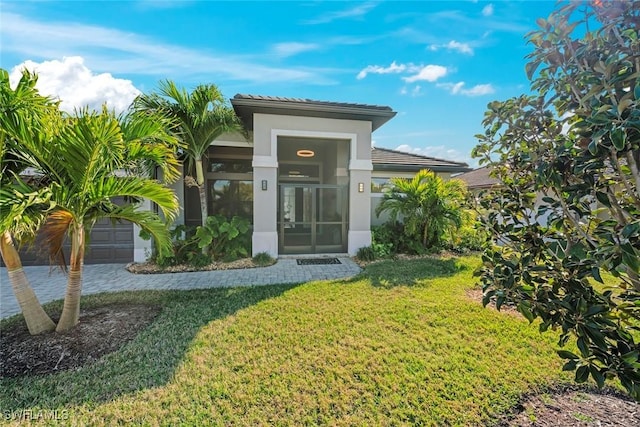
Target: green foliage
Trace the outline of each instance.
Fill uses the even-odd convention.
[[[490,237],[489,233],[484,228],[475,214],[469,214],[468,218],[466,218],[460,228],[447,234],[445,242],[445,246],[452,251],[459,253],[466,253],[472,251],[480,251],[485,247]]]
[[[365,246],[359,248],[356,255],[357,258],[362,261],[373,261],[376,259],[376,255],[374,250],[372,246]]]
[[[267,266],[275,264],[275,260],[269,253],[265,252],[261,252],[257,254],[252,258],[252,259],[255,264],[259,266]]]
[[[206,226],[190,227],[181,224],[171,230],[171,235],[173,239],[172,253],[162,256],[157,256],[154,260],[159,266],[164,267],[186,264],[197,268],[209,265],[214,260],[232,261],[239,258],[248,256],[250,247],[249,234],[250,225],[247,219],[235,216],[230,220],[223,216],[218,215],[207,217]]]
[[[575,380],[582,383],[591,377],[599,386],[616,376],[633,398],[640,400],[640,263],[640,46],[638,35],[640,2],[624,1],[587,3],[573,2],[561,6],[547,19],[538,19],[541,29],[527,35],[534,48],[526,68],[533,94],[490,103],[483,123],[486,129],[474,151],[481,164],[489,165],[503,185],[482,200],[482,207],[487,210],[482,222],[498,244],[486,250],[483,256],[483,266],[478,272],[485,294],[485,302],[495,297],[497,306],[512,300],[529,321],[540,318],[540,330],[560,329],[560,347],[575,339],[577,351],[559,350],[558,355],[566,361],[563,369],[575,372]],[[601,286],[603,272],[608,272],[619,280],[616,286]]]
[[[198,226],[195,233],[197,244],[200,249],[206,249],[207,253],[214,259],[233,260],[242,257],[247,257],[249,253],[248,236],[248,232],[250,228],[250,223],[248,219],[237,216],[232,217],[230,221],[222,215],[208,216],[204,226]]]
[[[381,225],[372,227],[372,246],[379,258],[401,253],[408,254],[425,254],[429,252],[422,244],[420,240],[416,240],[413,236],[410,236],[406,233],[404,224],[398,221],[389,221]]]
[[[392,221],[402,220],[404,227],[404,234],[420,243],[424,249],[438,249],[442,247],[445,233],[462,225],[466,195],[466,187],[462,181],[454,179],[445,181],[433,172],[428,170],[421,170],[412,179],[392,178],[390,187],[384,194],[381,202],[376,209],[376,215],[388,211]]]

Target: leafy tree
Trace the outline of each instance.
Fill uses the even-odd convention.
[[[50,195],[47,189],[37,188],[23,181],[20,176],[25,166],[12,154],[19,146],[21,141],[32,140],[47,132],[50,125],[58,116],[58,105],[50,99],[39,94],[36,88],[37,76],[25,70],[15,88],[11,89],[8,72],[0,68],[0,232],[0,251],[15,295],[30,333],[37,334],[55,329],[55,324],[42,308],[23,270],[19,254],[14,243],[15,236],[24,241],[34,237],[48,207]]]
[[[421,170],[412,179],[398,178],[392,178],[390,188],[384,194],[381,202],[376,209],[376,216],[388,210],[392,221],[402,219],[404,226],[404,231],[407,236],[416,239],[422,243],[423,248],[438,248],[442,246],[443,239],[447,231],[461,226],[464,215],[464,204],[466,200],[466,187],[462,181],[454,179],[445,181],[431,170]]]
[[[202,226],[205,227],[207,218],[207,191],[203,166],[203,161],[206,157],[210,144],[222,134],[230,132],[244,132],[240,121],[231,107],[227,104],[222,94],[215,85],[199,85],[190,94],[184,88],[178,88],[172,80],[160,81],[158,93],[144,94],[139,96],[134,102],[135,108],[140,111],[152,111],[161,113],[174,120],[172,129],[184,145],[184,155],[189,173],[195,172],[195,182],[199,191]]]
[[[485,129],[474,152],[482,164],[490,165],[502,185],[482,202],[488,212],[484,223],[499,244],[485,251],[479,275],[484,289],[484,304],[494,298],[498,307],[510,299],[530,322],[540,317],[540,331],[560,329],[559,347],[575,340],[577,354],[563,349],[557,352],[566,361],[563,370],[575,370],[575,381],[584,382],[591,376],[599,386],[616,375],[634,399],[640,399],[640,347],[638,343],[640,320],[640,78],[640,2],[598,0],[591,4],[576,2],[560,5],[548,18],[538,20],[540,29],[527,35],[534,49],[525,68],[533,94],[489,104],[483,124]],[[613,276],[614,280],[603,280],[603,270]]]
[[[82,273],[86,239],[94,223],[100,219],[123,220],[131,221],[154,236],[161,251],[169,251],[171,244],[166,224],[155,213],[140,210],[137,201],[147,199],[157,204],[167,217],[172,218],[179,207],[174,193],[158,181],[137,174],[140,166],[151,163],[162,167],[166,179],[176,178],[178,174],[175,141],[166,131],[162,117],[139,113],[119,118],[104,108],[102,112],[81,111],[70,117],[66,117],[59,131],[48,141],[22,141],[18,155],[36,171],[47,178],[52,207],[46,214],[46,220],[42,232],[53,256],[57,256],[67,235],[71,242],[67,288],[61,317],[56,329],[59,333],[69,329],[78,323],[82,280]],[[128,198],[130,202],[119,206],[113,200],[122,197]]]

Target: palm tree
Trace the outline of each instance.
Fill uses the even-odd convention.
[[[187,171],[191,174],[195,170],[195,182],[199,190],[201,217],[202,225],[205,226],[208,214],[207,209],[207,192],[203,167],[203,161],[206,157],[210,144],[222,134],[230,132],[244,132],[242,125],[232,108],[226,104],[224,97],[216,86],[212,84],[197,86],[190,94],[184,88],[178,88],[173,81],[168,80],[159,82],[159,92],[140,95],[134,102],[135,110],[159,112],[174,120],[173,130],[184,144],[184,158],[187,164]]]
[[[404,224],[405,234],[409,237],[419,238],[425,248],[440,247],[444,233],[451,228],[459,228],[462,224],[464,216],[464,205],[466,198],[466,188],[464,182],[454,179],[445,181],[431,170],[421,170],[412,179],[392,178],[390,189],[384,193],[382,201],[376,209],[376,215],[380,215],[383,211],[388,211],[392,220],[397,220],[401,218]]]
[[[29,161],[32,167],[49,179],[48,187],[53,208],[47,213],[42,232],[53,256],[58,256],[66,235],[71,240],[68,279],[62,314],[56,329],[60,333],[78,324],[79,316],[83,263],[87,236],[96,220],[106,218],[131,221],[153,236],[161,253],[169,250],[171,245],[167,227],[157,214],[140,210],[137,201],[148,199],[157,204],[167,218],[173,219],[179,207],[175,193],[159,182],[144,176],[138,176],[140,164],[156,164],[163,168],[165,177],[174,178],[178,176],[175,139],[165,132],[165,123],[160,119],[149,114],[137,113],[117,119],[114,114],[104,109],[99,113],[84,110],[71,117],[66,117],[59,133],[47,144],[26,144],[22,147],[24,160]],[[115,204],[114,199],[126,197],[131,202],[122,206]]]
[[[58,110],[57,104],[47,97],[41,96],[36,89],[37,76],[25,70],[15,88],[11,89],[8,71],[0,69],[0,130],[0,253],[5,264],[15,297],[20,307],[29,331],[33,335],[55,329],[55,324],[43,309],[24,272],[19,254],[14,243],[14,236],[27,240],[34,237],[44,217],[43,212],[49,204],[49,194],[46,189],[36,188],[24,182],[19,175],[26,168],[15,155],[22,141],[42,138],[50,124],[56,121]]]

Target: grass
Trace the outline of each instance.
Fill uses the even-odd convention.
[[[479,262],[477,258],[465,257],[457,259],[424,259],[398,262],[386,261],[371,265],[355,279],[247,288],[160,292],[133,292],[88,296],[83,301],[84,306],[123,302],[147,302],[163,306],[163,311],[157,320],[124,348],[93,365],[74,371],[47,376],[0,381],[0,407],[5,411],[66,411],[74,425],[105,425],[131,423],[150,425],[225,425],[229,424],[286,425],[465,425],[490,424],[530,391],[570,380],[572,375],[560,373],[561,361],[554,352],[556,337],[550,333],[539,335],[537,328],[519,317],[485,309],[464,292],[475,285],[472,272]]]

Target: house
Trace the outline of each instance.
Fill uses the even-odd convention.
[[[420,169],[428,168],[447,176],[470,170],[467,164],[379,148],[372,149],[372,133],[396,115],[390,107],[384,106],[238,94],[230,102],[248,131],[248,140],[238,134],[226,134],[211,143],[205,167],[209,214],[237,215],[247,217],[252,223],[252,254],[266,252],[275,257],[285,254],[357,253],[358,248],[371,244],[371,225],[382,222],[373,213],[381,195],[381,189],[393,176],[411,177]],[[116,227],[98,225],[91,237],[91,247],[86,259],[86,263],[144,261],[151,252],[151,243],[138,237],[138,230],[129,224],[121,224]],[[181,179],[173,187],[183,207],[177,219],[177,224],[197,225],[201,222],[197,187],[187,187]]]
[[[483,190],[487,190],[499,185],[500,181],[496,178],[490,176],[490,169],[487,165],[480,168],[469,171],[456,176],[455,178],[462,180],[467,184],[467,189],[475,193],[478,193]]]

